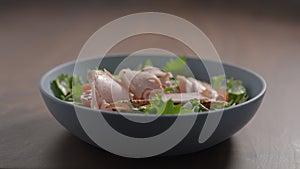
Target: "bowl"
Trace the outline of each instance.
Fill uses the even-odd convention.
[[[98,110],[94,110],[83,106],[71,104],[55,97],[50,88],[50,82],[62,73],[73,75],[75,60],[58,66],[46,73],[40,80],[40,91],[43,99],[49,110],[57,121],[74,135],[87,143],[121,156],[130,157],[139,157],[162,156],[177,155],[195,152],[211,147],[226,140],[246,125],[250,121],[257,111],[263,99],[266,89],[266,82],[261,76],[249,70],[228,64],[222,63],[224,70],[226,76],[242,80],[249,96],[248,100],[241,104],[221,110],[217,110],[206,112],[175,115],[154,115],[134,113],[121,113]],[[187,57],[186,63],[197,80],[209,81],[209,76],[204,66],[209,66],[213,75],[214,68],[218,66],[219,62],[200,59],[196,57]],[[128,55],[119,55],[115,56],[103,57],[100,66],[105,68],[109,71],[114,72],[118,66]],[[99,57],[77,61],[76,65],[82,70],[80,76],[85,77],[87,69],[94,69],[99,62]],[[142,63],[149,58],[155,57],[153,64],[155,65],[166,61],[171,58],[167,56],[144,56],[142,55],[135,58],[137,63]],[[175,125],[177,119],[183,119],[182,123],[178,123],[177,127],[170,136],[161,134]],[[107,130],[97,119],[100,115],[113,130]],[[210,129],[214,131],[208,134],[204,140],[199,139],[202,132]],[[213,118],[217,119],[218,124],[210,124]],[[130,137],[138,142],[130,144]],[[125,137],[116,138],[115,132]],[[137,119],[144,122],[138,122],[129,119]],[[86,125],[92,126],[92,129],[88,129]],[[159,135],[163,138],[155,137]],[[83,115],[87,117],[83,119]],[[181,138],[174,138],[177,136]]]

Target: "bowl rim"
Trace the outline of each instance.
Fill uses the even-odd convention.
[[[182,114],[150,114],[140,113],[120,112],[116,112],[104,110],[98,109],[100,110],[91,109],[90,107],[86,107],[81,105],[75,104],[61,100],[50,94],[43,88],[46,86],[42,85],[45,83],[47,77],[58,69],[75,64],[77,60],[72,60],[54,67],[45,73],[44,73],[39,82],[39,86],[40,92],[46,95],[51,99],[64,105],[69,106],[73,105],[75,110],[75,107],[87,111],[94,111],[100,113],[105,113],[115,115],[130,116],[151,117],[158,117],[156,116],[165,117],[172,117],[185,116],[202,115],[206,115],[209,113],[218,113],[221,111],[229,111],[229,110],[244,106],[258,99],[264,95],[266,91],[267,86],[266,82],[262,76],[251,70],[250,69],[239,66],[238,66],[225,62],[222,61],[222,65],[226,65],[227,66],[236,68],[246,72],[255,76],[261,82],[262,86],[262,87],[258,94],[248,100],[247,101],[240,104],[234,106],[221,109],[205,111],[205,112],[184,113]],[[107,57],[123,57],[129,55],[127,54],[118,54],[116,55],[110,55],[93,57],[89,57],[82,59],[79,60],[80,62]],[[217,61],[206,59],[201,59],[201,61],[211,62],[215,62]],[[191,59],[195,59],[198,57],[194,56],[186,56],[186,58]],[[152,55],[155,56],[157,55]]]

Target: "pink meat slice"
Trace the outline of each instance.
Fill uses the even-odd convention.
[[[129,98],[129,94],[127,91],[120,83],[113,79],[112,75],[107,71],[105,69],[104,71],[100,70],[90,70],[87,75],[89,83],[91,86],[91,99],[90,106],[95,109],[104,108],[107,103],[110,103],[115,102],[121,100],[128,100]]]
[[[159,77],[166,76],[168,74],[170,74],[170,72],[164,72],[159,68],[151,66],[147,66],[143,68],[143,72],[147,72],[155,75]]]
[[[171,100],[175,103],[184,103],[190,101],[192,99],[204,100],[208,100],[208,98],[202,95],[197,92],[192,92],[194,93],[173,93],[165,94],[162,96],[162,100],[166,102],[166,101]]]
[[[224,101],[220,101],[213,99],[207,97],[197,92],[193,92],[191,93],[171,93],[165,94],[162,96],[162,100],[165,102],[169,100],[171,100],[175,103],[185,103],[193,99],[196,99],[201,101],[202,102],[210,102],[218,104],[223,104],[227,103]]]
[[[188,93],[193,92],[193,86],[192,82],[191,82],[186,78],[183,76],[179,75],[176,77],[176,81],[177,80],[179,85],[179,89],[181,93]]]
[[[160,81],[156,75],[152,73],[140,71],[136,71],[128,69],[124,69],[120,71],[119,75],[123,85],[128,89],[128,91],[134,94],[135,99],[148,99],[149,97],[158,93],[162,93],[162,85]]]
[[[90,90],[87,90],[83,91],[83,92],[80,98],[82,104],[86,106],[90,107],[92,98],[92,93],[91,95],[92,91]]]
[[[190,93],[195,92],[199,93],[204,96],[208,98],[215,99],[216,99],[218,95],[216,91],[208,84],[204,82],[202,82],[193,78],[189,77],[190,78],[186,78],[183,76],[178,75],[176,78],[178,81],[180,92],[185,93]]]
[[[149,66],[148,66],[143,69],[143,72],[146,72],[156,75],[160,80],[163,88],[171,88],[175,87],[173,86],[171,80],[169,79],[174,77],[173,76],[171,72],[163,72],[160,68]]]

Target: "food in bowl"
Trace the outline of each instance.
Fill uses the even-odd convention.
[[[57,66],[53,68],[43,75],[40,82],[40,91],[43,99],[49,111],[57,121],[74,135],[86,142],[99,148],[83,125],[81,117],[87,117],[86,122],[93,127],[96,135],[101,139],[106,139],[109,146],[116,146],[115,141],[119,141],[117,147],[123,147],[118,149],[113,153],[133,157],[137,157],[136,146],[128,146],[127,142],[113,138],[110,136],[111,131],[104,127],[108,124],[116,131],[127,136],[137,138],[147,138],[160,135],[173,126],[177,119],[187,120],[196,119],[195,123],[184,123],[174,130],[173,136],[184,135],[186,136],[175,146],[159,156],[165,156],[185,154],[199,151],[213,146],[229,138],[243,127],[253,118],[262,102],[266,89],[266,82],[261,76],[250,70],[233,65],[221,63],[226,77],[231,77],[241,80],[243,85],[246,89],[246,93],[248,98],[245,102],[222,109],[211,110],[198,113],[173,114],[170,112],[165,115],[155,114],[145,114],[148,112],[137,113],[117,112],[102,110],[96,110],[88,107],[82,106],[80,99],[83,83],[76,85],[78,76],[74,76],[72,80],[70,75],[74,74],[78,75],[82,78],[81,82],[88,82],[88,79],[85,78],[88,70],[92,70],[96,67],[105,68],[110,72],[115,72],[119,73],[121,69],[129,67],[133,70],[142,70],[143,66],[138,66],[139,63],[145,63],[149,58],[155,66],[163,68],[168,61],[175,60],[173,56],[151,55],[139,55],[133,56],[128,59],[128,55],[121,55],[105,57],[102,56],[73,61]],[[186,64],[195,78],[210,83],[213,88],[215,83],[209,77],[221,74],[219,70],[220,62],[213,61],[202,59],[195,57],[186,57]],[[66,98],[56,97],[52,90],[50,84],[62,74],[64,74],[59,82],[64,78],[67,89],[66,93],[74,93]],[[199,140],[202,131],[206,131],[205,127],[214,125],[218,125],[216,129],[206,141],[200,143]],[[166,147],[169,143],[168,139],[166,144],[161,141],[153,142],[146,147],[150,147],[139,155],[143,156],[153,149]],[[172,73],[175,77],[178,75],[183,75],[187,77],[194,77],[180,72],[176,72],[178,66],[173,67]],[[221,117],[219,123],[214,123],[211,117]],[[102,115],[107,123],[100,123],[98,118]],[[187,133],[181,129],[189,126],[192,127]],[[229,98],[232,97],[230,93],[231,91],[227,91]],[[172,141],[172,137],[168,137]],[[236,95],[240,97],[243,95]]]
[[[127,68],[123,69],[117,74],[111,74],[108,70],[99,68],[88,71],[87,75],[88,83],[83,83],[80,77],[76,76],[73,77],[63,73],[51,82],[51,89],[56,97],[62,100],[89,107],[93,109],[97,109],[121,112],[143,112],[146,114],[168,114],[191,113],[220,109],[233,106],[245,102],[248,98],[246,89],[241,80],[236,80],[233,78],[225,79],[225,75],[216,76],[212,77],[211,84],[191,77],[187,77],[180,74],[185,67],[186,57],[179,57],[176,59],[172,59],[162,68],[154,67],[150,59],[145,62],[144,66],[140,64],[135,70]]]

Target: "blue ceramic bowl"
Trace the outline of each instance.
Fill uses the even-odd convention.
[[[190,129],[178,143],[165,150],[161,153],[150,155],[152,149],[163,149],[164,145],[164,140],[151,144],[147,149],[140,152],[136,151],[137,147],[126,147],[126,143],[121,141],[117,143],[113,142],[116,140],[100,133],[98,138],[108,141],[105,147],[101,147],[115,154],[128,157],[145,157],[157,155],[176,155],[194,152],[213,146],[229,138],[247,124],[254,115],[262,102],[266,88],[266,83],[262,77],[251,71],[228,64],[222,64],[227,77],[231,77],[242,80],[246,88],[249,95],[249,100],[236,106],[219,110],[194,114],[170,115],[164,115],[160,116],[154,121],[147,123],[137,123],[126,118],[135,118],[146,121],[152,118],[152,115],[142,114],[108,112],[106,111],[98,111],[78,105],[74,105],[60,100],[54,96],[50,88],[50,82],[62,73],[66,73],[72,75],[74,70],[75,61],[73,61],[56,67],[49,71],[41,78],[40,85],[40,91],[45,103],[50,111],[57,121],[74,135],[92,145],[99,147],[91,135],[82,125],[75,110],[79,110],[89,115],[97,115],[101,114],[112,128],[116,131],[124,135],[135,138],[146,138],[158,135],[168,129],[178,117],[195,119]],[[210,81],[206,71],[204,64],[212,68],[217,67],[217,62],[188,57],[187,64],[197,80]],[[206,130],[204,124],[209,122],[207,118],[209,114],[221,117],[220,121],[215,125],[216,129],[208,139],[203,142],[199,143],[199,136],[202,130]],[[112,72],[115,70],[118,65],[126,56],[116,56],[104,57],[99,67],[103,67]],[[94,69],[98,62],[98,58],[92,58],[77,62],[81,70],[86,70],[80,75],[84,77],[87,69]],[[135,58],[137,63],[143,63],[149,56],[140,56]],[[165,56],[159,57],[159,61],[153,65],[166,61],[170,58]],[[172,135],[181,135],[182,129]],[[95,119],[90,121],[97,126]],[[106,148],[111,146],[112,149]],[[99,130],[95,128],[95,131]],[[183,124],[181,127],[184,128]]]

